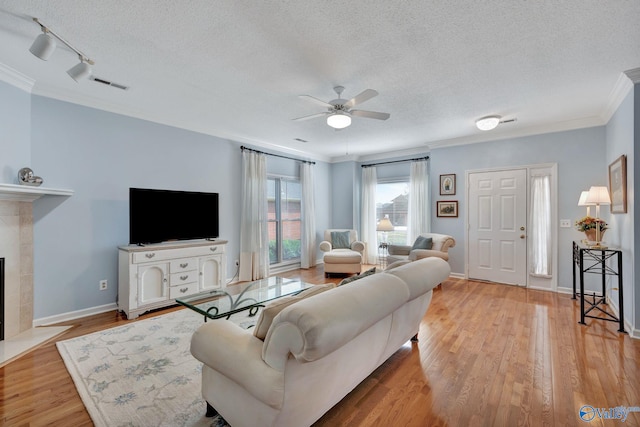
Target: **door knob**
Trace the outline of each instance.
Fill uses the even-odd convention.
[[[525,229],[524,225],[523,227],[522,225],[520,228],[521,231],[524,231]]]
[[[523,234],[521,235],[520,236],[521,239],[525,239],[526,236]]]

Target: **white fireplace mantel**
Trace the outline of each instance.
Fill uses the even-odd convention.
[[[31,202],[45,195],[62,196],[69,196],[73,195],[73,190],[39,187],[11,184],[0,184],[0,200],[22,201]]]

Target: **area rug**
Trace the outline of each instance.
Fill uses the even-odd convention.
[[[163,315],[130,323],[125,325],[68,340],[57,342],[57,347],[93,422],[97,427],[172,426],[222,427],[228,425],[221,417],[205,418],[206,404],[201,395],[201,376],[202,364],[191,355],[189,350],[192,333],[203,323],[203,317],[187,308]],[[232,320],[244,327],[251,327],[255,318],[237,317]]]

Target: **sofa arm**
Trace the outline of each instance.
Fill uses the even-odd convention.
[[[447,262],[449,257],[447,252],[437,251],[439,250],[421,249],[415,249],[411,251],[409,256],[409,260],[413,261],[425,258],[433,257],[437,257],[443,259]]]
[[[365,247],[364,243],[360,241],[353,241],[351,245],[351,249],[354,251],[360,252],[364,251]]]
[[[332,246],[330,242],[326,241],[322,241],[319,246],[321,251],[325,252],[329,252],[332,250]]]
[[[232,322],[220,319],[205,323],[196,330],[192,337],[190,350],[194,357],[212,369],[222,374],[238,384],[256,398],[268,405],[279,409],[283,403],[284,377],[284,372],[277,370],[265,363],[262,357],[263,342],[252,334],[250,330],[243,329]]]
[[[391,255],[409,255],[411,251],[411,246],[399,245],[388,245],[388,254]]]

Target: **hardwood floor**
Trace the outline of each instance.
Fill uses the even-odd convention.
[[[589,319],[587,327],[579,325],[578,303],[569,296],[508,286],[453,279],[448,279],[434,294],[432,302],[421,326],[418,343],[407,343],[387,361],[317,422],[315,426],[573,426],[582,424],[578,412],[584,404],[595,408],[640,407],[640,342],[617,332],[615,323]],[[52,341],[0,369],[0,426],[91,426],[91,421]],[[130,322],[114,311],[69,322],[75,327],[57,339],[63,340]],[[321,268],[280,274],[314,283],[339,282],[341,278],[325,278]],[[640,412],[631,412],[623,425],[640,426]],[[171,308],[145,315],[141,319],[178,309]],[[606,425],[597,417],[587,425]]]

